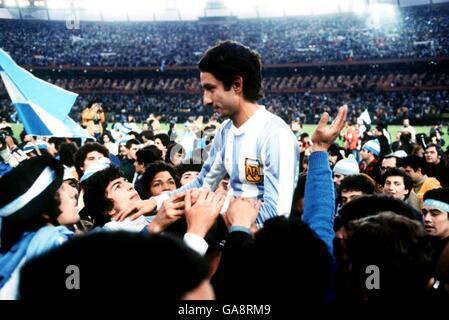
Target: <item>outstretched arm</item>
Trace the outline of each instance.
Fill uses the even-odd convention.
[[[347,112],[347,106],[345,105],[340,108],[337,116],[331,126],[327,127],[329,116],[326,112],[322,115],[319,123],[312,137],[313,145],[313,151],[310,157],[305,192],[303,220],[326,243],[331,254],[333,254],[333,240],[334,236],[333,223],[333,215],[335,207],[334,190],[332,175],[329,164],[327,151],[329,147],[338,136],[345,123]]]

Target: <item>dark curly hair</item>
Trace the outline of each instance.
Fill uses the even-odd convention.
[[[405,198],[406,199],[408,198],[413,187],[413,181],[409,175],[403,170],[399,168],[388,168],[382,177],[382,185],[385,185],[386,181],[388,177],[397,176],[399,176],[403,178],[403,180],[405,188],[408,192],[408,193]]]
[[[80,177],[84,174],[81,168],[82,167],[83,167],[85,159],[86,159],[88,153],[95,151],[96,151],[102,154],[106,157],[109,157],[109,151],[106,147],[102,145],[97,142],[90,142],[92,143],[87,143],[78,149],[78,150],[75,155],[75,167],[79,178]]]
[[[261,59],[258,53],[240,43],[233,41],[225,41],[219,43],[213,47],[208,49],[202,57],[198,64],[200,72],[209,72],[218,80],[223,82],[225,90],[229,91],[236,77],[239,76],[243,78],[243,95],[246,100],[250,102],[254,102],[263,97],[261,70]]]
[[[149,191],[150,185],[157,173],[164,171],[168,171],[175,181],[176,187],[179,188],[180,186],[180,181],[175,169],[172,165],[166,163],[161,161],[152,163],[146,168],[145,172],[142,177],[142,195],[143,199],[147,199],[152,196]]]
[[[428,283],[433,273],[433,256],[432,243],[429,236],[421,224],[408,218],[389,211],[385,211],[376,215],[353,221],[348,225],[348,238],[347,242],[348,254],[352,267],[351,272],[359,286],[354,289],[359,292],[364,299],[373,300],[391,301],[398,299],[404,300],[422,298],[428,294]],[[376,290],[365,290],[362,286],[367,278],[367,271],[369,266],[376,266],[380,273],[380,288]]]
[[[88,216],[92,219],[95,227],[101,227],[112,219],[106,214],[113,209],[113,201],[106,196],[106,189],[110,182],[116,179],[124,177],[124,174],[116,166],[111,166],[96,173],[81,183],[84,193],[85,212],[83,213],[83,217]]]

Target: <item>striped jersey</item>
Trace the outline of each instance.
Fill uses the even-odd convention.
[[[194,188],[206,188],[214,191],[225,175],[229,174],[229,196],[255,198],[263,201],[256,222],[260,227],[267,220],[278,215],[289,216],[293,197],[293,193],[297,183],[299,171],[299,148],[294,135],[288,126],[282,119],[266,110],[264,106],[260,107],[240,128],[236,128],[229,119],[224,122],[214,139],[207,160],[204,164],[198,177],[190,183],[172,192],[167,192],[162,198],[155,200],[160,204],[161,200],[183,191]]]

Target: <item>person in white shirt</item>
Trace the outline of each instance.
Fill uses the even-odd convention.
[[[412,125],[411,127],[410,122],[408,118],[405,118],[403,121],[403,127],[401,131],[404,132],[409,132],[411,135],[411,141],[412,143],[416,142],[416,130]]]
[[[294,190],[297,183],[299,171],[299,149],[294,135],[288,125],[280,118],[266,110],[264,106],[258,104],[257,100],[263,97],[260,56],[254,51],[237,42],[225,41],[207,50],[199,62],[200,80],[203,91],[204,104],[211,107],[222,117],[226,118],[214,139],[209,155],[198,177],[192,182],[174,191],[165,193],[160,196],[136,203],[119,214],[117,219],[123,219],[133,213],[132,219],[160,207],[163,200],[192,188],[203,188],[214,191],[226,173],[230,176],[228,199],[233,196],[256,199],[263,201],[256,221],[260,228],[265,220],[281,215],[289,217]]]

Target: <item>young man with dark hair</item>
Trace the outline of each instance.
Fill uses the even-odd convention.
[[[84,193],[85,212],[93,220],[94,226],[107,231],[126,231],[148,233],[160,233],[182,218],[185,212],[184,194],[179,194],[164,201],[157,215],[148,220],[141,216],[134,220],[116,221],[117,214],[125,208],[139,201],[140,197],[131,183],[127,181],[122,172],[116,167],[103,164],[98,166],[98,171],[82,182]],[[203,233],[198,234],[198,230],[207,232],[209,228],[204,226],[204,220],[198,220],[198,212],[206,211],[214,222],[225,199],[222,195],[205,191],[204,202],[200,191],[192,190],[192,206],[187,225],[183,230],[181,235],[189,246],[204,256],[209,244],[205,242]]]
[[[440,182],[435,178],[429,177],[425,174],[426,164],[424,159],[416,155],[410,155],[403,159],[402,165],[406,173],[410,176],[413,181],[414,192],[416,193],[420,202],[420,204],[422,207],[424,194],[428,191],[436,188],[440,188],[441,186]]]
[[[424,195],[424,202],[422,212],[426,229],[431,235],[449,241],[449,188],[439,188],[428,191]]]
[[[382,177],[382,184],[384,193],[403,201],[410,206],[415,210],[417,215],[420,212],[421,208],[418,196],[417,196],[413,190],[413,181],[409,175],[402,169],[398,168],[391,168],[386,171]]]
[[[151,164],[146,168],[145,172],[142,177],[142,192],[144,199],[148,199],[150,197],[159,195],[164,192],[176,190],[180,185],[176,170],[173,166],[164,162],[160,161]]]
[[[134,163],[136,160],[136,153],[139,149],[141,142],[135,139],[131,139],[126,142],[125,146],[126,150],[126,155],[120,162],[120,168],[125,175],[126,179],[129,181],[133,181],[134,179],[135,170]]]
[[[123,217],[137,210],[135,216],[150,212],[166,198],[192,188],[206,188],[214,191],[226,173],[230,175],[230,188],[229,197],[238,196],[263,200],[256,223],[261,226],[265,220],[280,215],[289,216],[292,199],[298,176],[299,149],[295,137],[287,124],[280,118],[266,110],[264,106],[257,104],[257,100],[263,96],[260,55],[238,42],[224,41],[207,50],[199,62],[200,79],[203,90],[203,102],[221,116],[226,118],[214,139],[208,157],[199,175],[194,181],[175,191],[167,193],[132,207],[122,213]]]
[[[100,144],[96,142],[87,143],[78,149],[75,155],[75,165],[76,171],[78,175],[78,179],[82,179],[81,178],[88,167],[95,163],[100,159],[109,157],[109,152],[107,148]]]
[[[427,173],[429,177],[434,177],[440,182],[443,187],[449,187],[449,169],[444,161],[442,157],[443,153],[442,148],[438,145],[433,144],[429,144],[425,150],[425,157],[427,164]]]
[[[399,167],[399,161],[398,157],[394,156],[393,154],[389,154],[384,157],[381,163],[381,173],[384,174],[387,169],[391,168],[395,168]]]
[[[181,186],[183,186],[195,180],[195,179],[199,174],[201,170],[202,165],[200,164],[196,164],[184,163],[182,164],[176,168],[177,173],[180,178],[180,182]]]
[[[142,187],[142,177],[146,169],[150,164],[161,160],[162,156],[162,152],[154,145],[150,145],[138,150],[136,153],[136,161],[134,162],[135,172],[133,183],[135,188],[138,192],[142,199],[143,198]]]
[[[351,175],[344,178],[341,182],[339,188],[339,193],[342,205],[344,205],[359,196],[373,194],[375,190],[375,181],[367,175],[363,174],[359,174],[355,175]]]
[[[449,296],[449,188],[439,188],[437,189],[430,190],[424,194],[424,202],[422,212],[425,228],[428,234],[434,238],[433,245],[435,252],[434,260],[435,262],[435,277],[437,281],[434,286],[439,288],[442,294],[446,296],[446,300]]]
[[[140,134],[141,139],[144,145],[151,145],[153,142],[154,144],[154,134],[152,130],[143,130]]]
[[[310,165],[305,189],[304,212],[302,219],[275,217],[265,221],[264,226],[253,235],[255,222],[259,210],[260,202],[239,198],[232,201],[225,217],[230,227],[230,233],[226,241],[222,259],[213,281],[219,299],[244,299],[249,296],[258,299],[291,299],[292,290],[299,303],[305,303],[311,301],[327,301],[331,296],[331,285],[333,270],[332,245],[333,233],[332,217],[335,203],[334,198],[332,175],[329,164],[327,150],[343,128],[347,112],[347,106],[341,108],[330,128],[325,127],[330,115],[324,114],[321,118],[319,124],[312,137],[313,151],[310,156]],[[318,197],[322,201],[315,201]],[[284,266],[289,266],[287,271]]]
[[[165,158],[168,147],[170,143],[170,137],[168,136],[169,135],[164,133],[161,133],[154,135],[154,144],[162,153],[162,158]]]
[[[406,172],[401,169],[397,168],[388,168],[382,177],[383,192],[401,200],[406,201],[410,195],[413,187],[413,182],[410,176]]]

